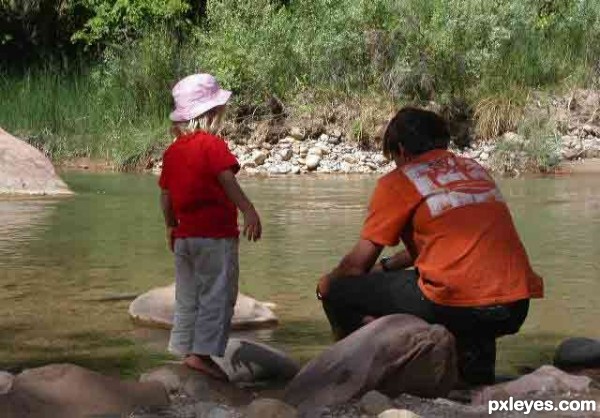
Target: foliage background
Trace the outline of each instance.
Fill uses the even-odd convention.
[[[56,158],[84,155],[98,156],[122,163],[130,162],[167,140],[167,117],[171,103],[169,88],[182,75],[203,70],[215,74],[224,86],[235,91],[234,108],[262,109],[273,95],[292,107],[308,96],[316,107],[321,102],[345,101],[372,96],[398,104],[435,102],[460,108],[474,121],[479,137],[494,137],[520,123],[521,112],[531,91],[553,91],[598,85],[600,65],[600,3],[595,0],[309,0],[219,0],[197,1],[175,0],[0,0],[0,125],[27,137]]]

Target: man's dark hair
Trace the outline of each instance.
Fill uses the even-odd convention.
[[[412,155],[419,155],[434,149],[447,149],[450,139],[449,131],[445,120],[434,112],[410,107],[405,107],[398,112],[388,125],[383,138],[383,152],[389,158],[399,153],[399,145],[401,145],[406,152]]]

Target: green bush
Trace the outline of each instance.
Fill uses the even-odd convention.
[[[127,154],[153,146],[161,129],[166,137],[167,116],[171,106],[170,88],[178,78],[193,72],[214,73],[225,87],[235,91],[235,104],[258,106],[273,94],[290,103],[307,93],[327,92],[327,99],[366,95],[383,96],[397,101],[434,100],[442,104],[465,101],[481,118],[479,130],[484,136],[501,134],[505,129],[513,129],[521,116],[521,109],[531,90],[591,85],[599,81],[600,68],[600,3],[596,0],[494,0],[301,0],[293,1],[257,0],[209,0],[206,17],[194,25],[186,19],[189,2],[182,0],[81,0],[65,2],[64,19],[78,7],[88,19],[70,28],[78,39],[93,47],[103,47],[99,62],[90,50],[84,65],[62,65],[34,72],[0,74],[0,94],[11,99],[0,104],[0,124],[20,132],[46,132],[41,138],[61,138],[51,149],[119,155],[119,160],[130,160]],[[124,146],[128,138],[150,131],[145,146]],[[35,0],[49,4],[56,0]]]

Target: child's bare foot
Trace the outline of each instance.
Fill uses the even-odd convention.
[[[193,354],[191,354],[185,357],[184,363],[187,367],[208,375],[218,380],[225,381],[229,381],[228,377],[212,359],[208,356]]]

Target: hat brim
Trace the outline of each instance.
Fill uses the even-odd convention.
[[[174,122],[184,122],[195,118],[215,107],[225,105],[228,101],[232,93],[233,92],[221,89],[210,100],[203,102],[184,108],[176,108],[170,115],[170,120]]]

